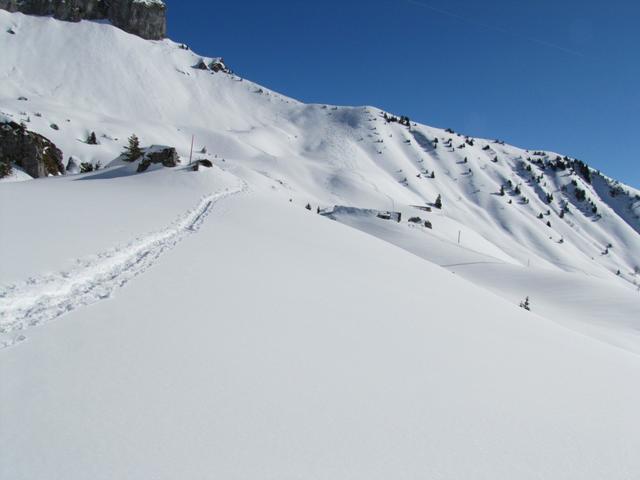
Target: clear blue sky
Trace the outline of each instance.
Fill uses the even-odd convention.
[[[553,150],[582,159],[607,174],[640,188],[640,0],[611,0],[604,2],[589,0],[324,0],[316,2],[302,0],[217,2],[194,0],[166,0],[169,10],[169,37],[189,44],[196,52],[209,56],[222,56],[239,75],[303,101],[347,105],[373,105],[433,126],[448,127],[467,135],[499,138],[521,147]]]

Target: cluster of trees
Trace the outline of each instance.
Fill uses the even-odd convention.
[[[574,160],[572,165],[574,169],[587,183],[591,184],[592,178],[591,169],[583,162],[579,160]]]
[[[623,189],[620,185],[615,185],[610,188],[610,196],[615,198],[619,195],[626,194],[628,195],[628,192]]]
[[[396,117],[392,115],[389,115],[385,112],[383,115],[383,117],[387,123],[399,123],[408,127],[410,127],[410,119],[408,116],[404,116]]]
[[[94,165],[93,163],[87,162],[82,162],[80,165],[80,173],[89,173],[91,172],[100,170],[101,166],[101,162],[98,162]]]
[[[591,212],[596,215],[598,212],[597,206],[595,204],[591,199],[587,199],[585,190],[577,186],[577,182],[573,179],[572,183],[574,186],[574,190],[577,201],[582,202],[587,201],[591,207]]]
[[[563,158],[562,160],[559,156],[549,164],[551,168],[555,171],[563,171],[567,169],[568,165],[568,157]]]

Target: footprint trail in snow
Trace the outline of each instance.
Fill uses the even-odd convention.
[[[213,194],[202,199],[196,208],[187,213],[170,226],[158,232],[141,237],[126,245],[102,253],[88,260],[79,260],[76,267],[71,270],[36,278],[31,278],[19,284],[0,287],[0,349],[12,346],[26,340],[25,330],[54,319],[72,311],[110,297],[116,289],[120,288],[152,266],[163,253],[175,246],[188,235],[197,232],[212,209],[215,203],[224,198],[244,191],[246,186]]]

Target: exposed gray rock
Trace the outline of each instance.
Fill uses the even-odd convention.
[[[175,148],[166,146],[153,145],[147,149],[138,167],[137,172],[145,172],[151,164],[161,164],[166,167],[176,167],[179,163],[179,157]]]
[[[10,165],[14,163],[24,169],[26,173],[35,178],[64,174],[65,170],[62,160],[62,152],[49,140],[43,136],[27,130],[25,126],[14,122],[0,122],[0,162]]]
[[[210,62],[209,67],[210,70],[216,73],[219,72],[223,72],[229,74],[233,72],[226,66],[226,65],[223,58],[215,58]]]
[[[66,172],[70,174],[76,174],[80,173],[80,162],[77,158],[73,157],[69,157],[66,168]]]
[[[166,37],[166,6],[162,0],[0,0],[0,8],[13,12],[20,12],[31,15],[52,16],[60,20],[77,22],[83,19],[92,20],[105,19],[111,21],[113,25],[123,30],[146,39],[158,40]]]
[[[14,12],[19,11],[26,14],[35,15],[51,15],[60,20],[75,21],[79,21],[82,19],[100,19],[107,18],[107,2],[100,0],[0,0],[0,8]]]
[[[222,72],[229,74],[233,72],[225,65],[223,58],[215,58],[208,61],[208,64],[206,59],[202,58],[193,66],[194,69],[205,70],[210,71],[215,73]]]
[[[204,59],[200,59],[197,64],[193,66],[193,68],[201,70],[209,70],[209,66],[207,64]]]
[[[197,160],[193,163],[192,170],[195,171],[199,171],[200,167],[212,168],[213,164],[210,160],[206,159],[199,159],[201,160]]]

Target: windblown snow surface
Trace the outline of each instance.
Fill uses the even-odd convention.
[[[234,75],[194,69],[202,58],[170,41],[148,42],[107,25],[92,22],[68,23],[0,11],[0,115],[48,137],[69,157],[107,167],[93,173],[32,180],[21,171],[0,184],[0,366],[0,479],[490,479],[640,479],[640,276],[640,192],[592,170],[590,183],[569,157],[567,169],[554,168],[558,153],[531,151],[412,123],[387,122],[378,108],[306,105]],[[175,145],[184,163],[173,169],[153,167],[141,175],[118,158],[132,132],[145,144]],[[187,164],[193,134],[197,159],[210,159],[214,166],[194,173]],[[402,212],[401,222],[379,218],[384,211]],[[91,131],[97,133],[98,146],[84,142]],[[528,295],[531,312],[518,306]],[[444,208],[432,207],[439,194]]]

